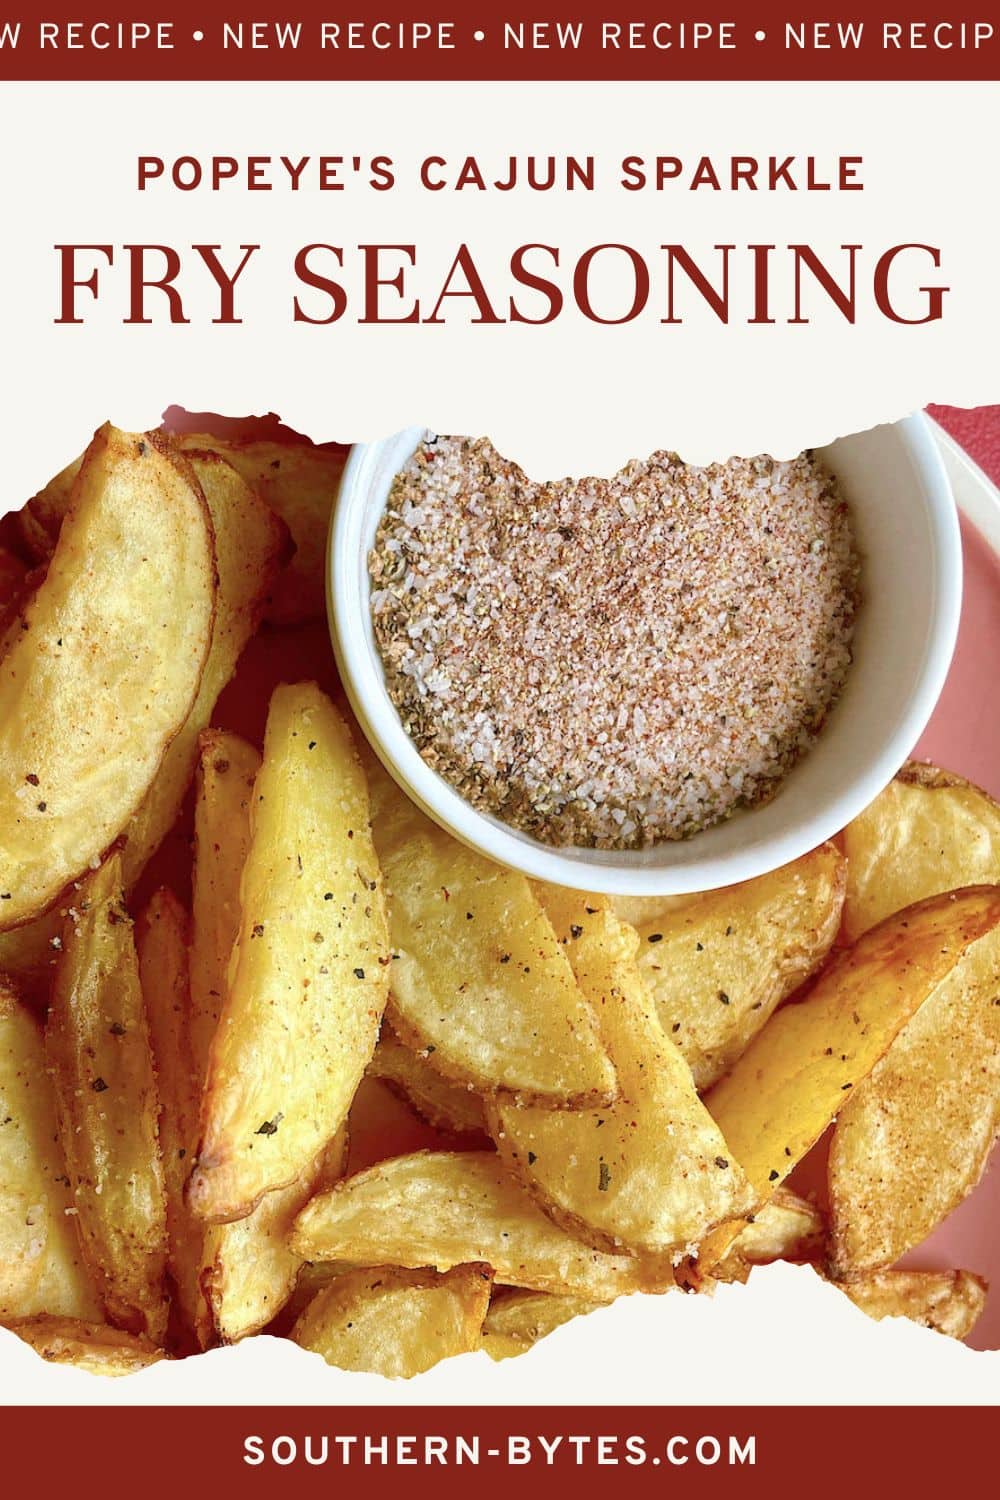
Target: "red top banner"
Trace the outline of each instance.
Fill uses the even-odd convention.
[[[879,3],[835,6],[819,0],[724,4],[652,5],[646,0],[626,5],[513,4],[487,0],[477,7],[388,3],[347,8],[309,5],[247,10],[207,3],[172,3],[156,13],[123,6],[74,5],[63,0],[4,0],[0,12],[0,78],[7,80],[448,80],[983,80],[1000,78],[1000,17],[991,5],[967,10],[938,2],[924,10]]]

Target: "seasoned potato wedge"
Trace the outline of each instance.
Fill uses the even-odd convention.
[[[378,1044],[368,1070],[369,1076],[379,1079],[404,1098],[421,1117],[436,1129],[456,1135],[483,1136],[487,1128],[481,1095],[469,1087],[451,1082],[431,1067],[425,1059],[398,1039],[388,1022],[384,1021]]]
[[[187,448],[214,449],[223,455],[289,528],[295,545],[294,556],[276,584],[266,617],[274,623],[293,624],[325,615],[326,546],[331,511],[343,470],[345,453],[301,442],[247,441],[231,442],[196,433],[181,440]]]
[[[210,1046],[214,1037],[227,984],[228,967],[240,925],[240,883],[250,841],[250,805],[262,758],[254,747],[236,735],[209,728],[201,735],[196,783],[195,830],[190,967],[192,1018],[192,1042],[199,1081],[205,1077]]]
[[[968,1271],[928,1272],[898,1270],[876,1273],[845,1284],[841,1288],[860,1309],[877,1321],[887,1317],[904,1317],[925,1327],[959,1340],[966,1339],[985,1307],[988,1287],[984,1279]]]
[[[136,945],[143,1002],[151,1042],[160,1099],[159,1138],[164,1177],[168,1239],[168,1266],[182,1322],[202,1346],[207,1343],[211,1329],[208,1310],[201,1284],[203,1225],[190,1213],[184,1195],[197,1138],[201,1094],[200,1079],[194,1060],[188,975],[188,917],[171,890],[156,891],[136,924]]]
[[[725,1078],[711,1091],[706,1102],[763,1203],[767,1200],[845,1105],[845,1096],[865,1078],[919,1006],[956,965],[968,947],[993,929],[1000,920],[1000,886],[980,886],[929,898],[884,921],[838,957],[797,1002],[785,1005],[773,1016]],[[738,1226],[724,1226],[702,1243],[700,1263],[710,1270],[736,1235]]]
[[[46,1038],[48,1061],[55,1079],[60,1135],[85,1255],[110,1322],[161,1342],[167,1319],[164,1279],[168,1252],[164,1180],[158,1142],[158,1096],[131,924],[123,905],[120,856],[113,855],[80,886],[75,913],[66,920],[61,958],[56,968]]]
[[[890,1265],[923,1240],[980,1181],[1000,1125],[1000,929],[995,929],[971,948],[916,1013],[869,1076],[857,1088],[838,1119],[829,1157],[831,1212],[831,1273],[840,1278]]]
[[[844,831],[843,839],[848,861],[848,879],[844,915],[845,937],[851,941],[890,914],[928,896],[975,884],[1000,882],[1000,805],[983,791],[954,774],[923,763],[909,762],[889,785]]]
[[[28,535],[33,539],[33,554],[38,562],[46,561],[55,549],[62,524],[71,502],[74,485],[80,472],[86,455],[80,455],[69,463],[44,486],[25,506],[23,514],[29,523]]]
[[[613,1061],[621,1092],[612,1107],[595,1110],[558,1111],[520,1105],[501,1094],[487,1109],[490,1129],[503,1157],[554,1218],[602,1249],[657,1255],[702,1239],[709,1229],[751,1209],[756,1199],[725,1139],[698,1096],[688,1066],[661,1027],[636,962],[638,939],[634,929],[618,921],[604,898],[544,886],[544,906],[583,993],[597,1014],[603,1041]]]
[[[351,1271],[337,1278],[317,1294],[299,1319],[290,1335],[300,1346],[321,1354],[327,1363],[345,1370],[373,1373],[392,1378],[410,1378],[429,1369],[444,1359],[477,1350],[490,1295],[491,1275],[488,1266],[462,1265],[442,1275],[432,1270],[407,1270],[391,1266]]]
[[[71,1317],[99,1318],[100,1305],[85,1265],[71,1209],[72,1199],[57,1136],[56,1109],[51,1080],[46,1070],[43,1038],[37,1021],[0,978],[0,1306],[0,1323],[45,1312]]]
[[[130,888],[176,818],[195,769],[199,735],[209,724],[217,699],[233,673],[241,653],[260,620],[269,593],[290,548],[286,528],[228,463],[216,454],[193,451],[186,455],[205,497],[214,528],[218,576],[216,611],[210,646],[196,698],[186,720],[171,743],[146,798],[126,829],[124,868],[126,887]]]
[[[805,1261],[815,1259],[822,1251],[825,1232],[824,1217],[816,1205],[782,1186],[743,1229],[732,1247],[748,1264],[767,1264],[778,1260]]]
[[[490,1152],[417,1152],[378,1164],[315,1198],[299,1216],[292,1234],[292,1246],[305,1258],[367,1264],[394,1264],[416,1269],[430,1265],[442,1271],[464,1263],[481,1262],[492,1266],[498,1281],[535,1290],[572,1293],[593,1300],[606,1300],[649,1284],[642,1265],[632,1257],[608,1255],[587,1246],[555,1225],[537,1206],[495,1154]]]
[[[816,1205],[800,1197],[785,1186],[780,1186],[771,1200],[744,1221],[746,1225],[734,1240],[729,1251],[713,1268],[712,1276],[719,1281],[746,1281],[753,1267],[781,1260],[796,1262],[815,1262],[822,1258],[825,1249],[826,1227],[824,1217]]]
[[[132,1374],[165,1358],[164,1351],[149,1339],[102,1323],[65,1317],[41,1315],[33,1318],[6,1321],[3,1325],[32,1347],[41,1358],[52,1363],[73,1366],[91,1374],[114,1377]]]
[[[294,1290],[303,1259],[290,1248],[289,1235],[296,1217],[315,1192],[333,1185],[343,1174],[347,1157],[347,1132],[345,1126],[291,1186],[266,1194],[249,1217],[227,1224],[211,1225],[205,1230],[202,1282],[217,1336],[228,1344],[259,1331],[279,1312]]]
[[[215,603],[215,567],[211,523],[199,486],[153,436],[128,435],[106,426],[94,437],[46,577],[25,612],[25,625],[0,666],[0,928],[14,927],[41,913],[113,843],[145,796],[170,743],[192,708],[210,643]]]
[[[501,1087],[532,1103],[577,1106],[611,1103],[616,1090],[613,1068],[601,1043],[593,1011],[580,989],[537,896],[523,875],[499,866],[455,841],[396,792],[380,789],[374,825],[376,844],[385,874],[393,957],[390,1015],[395,1033],[449,1078],[488,1091]]]
[[[781,1002],[820,965],[833,944],[839,928],[846,880],[846,864],[835,846],[829,842],[776,871],[735,886],[699,894],[643,918],[637,925],[640,939],[639,964],[651,990],[662,1025],[690,1065],[699,1092],[709,1087],[731,1066]]]
[[[246,1216],[265,1193],[292,1184],[339,1129],[376,1044],[388,987],[388,938],[378,865],[370,835],[367,784],[347,726],[315,684],[278,687],[271,701],[262,767],[255,786],[250,847],[243,872],[241,927],[230,965],[228,989],[210,1056],[198,1156],[188,1192],[193,1209],[206,1220],[225,1221]]]
[[[502,1288],[492,1299],[484,1324],[481,1347],[494,1359],[499,1360],[523,1353],[537,1342],[576,1317],[585,1316],[604,1304],[572,1296]]]

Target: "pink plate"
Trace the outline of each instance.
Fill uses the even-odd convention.
[[[963,518],[965,590],[958,646],[945,689],[933,717],[917,749],[917,755],[963,775],[1000,798],[1000,696],[997,692],[997,665],[1000,640],[1000,493],[985,473],[970,462],[969,454],[980,459],[1000,481],[1000,406],[965,412],[933,407],[931,414],[963,443],[965,451],[942,433],[942,447]],[[907,1258],[906,1264],[929,1269],[964,1267],[986,1276],[993,1288],[985,1313],[968,1341],[976,1348],[1000,1349],[1000,1153],[994,1153],[989,1171],[980,1186],[922,1247]]]

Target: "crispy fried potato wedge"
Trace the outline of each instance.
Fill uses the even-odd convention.
[[[39,914],[117,838],[145,796],[168,747],[192,708],[211,638],[215,598],[215,567],[211,522],[198,485],[153,436],[128,435],[106,426],[95,435],[46,577],[25,613],[26,626],[0,664],[0,897],[0,928],[13,927]]]
[[[36,561],[45,562],[55,549],[63,521],[71,503],[74,487],[86,455],[81,454],[62,469],[27,503],[22,514],[28,523],[23,533],[32,540],[32,552]]]
[[[444,1076],[487,1092],[501,1087],[531,1103],[576,1107],[611,1103],[616,1091],[614,1070],[601,1043],[593,1011],[581,991],[538,898],[526,878],[466,848],[429,821],[398,792],[381,787],[373,829],[386,880],[393,959],[390,1011],[392,1026],[402,1041],[425,1055]]]
[[[241,922],[240,883],[250,841],[250,805],[262,758],[254,747],[236,735],[210,728],[200,736],[199,765],[196,779],[195,830],[190,967],[192,1018],[192,1043],[199,1081],[205,1077],[210,1046],[214,1037],[227,984],[228,967]]]
[[[191,1008],[188,972],[188,916],[174,894],[163,888],[154,894],[136,924],[136,945],[143,1002],[154,1059],[160,1101],[159,1138],[164,1177],[168,1239],[167,1264],[183,1324],[204,1348],[211,1331],[209,1312],[201,1285],[203,1225],[193,1217],[183,1197],[197,1139],[201,1090],[192,1044]]]
[[[863,1311],[876,1321],[889,1317],[904,1317],[925,1327],[959,1340],[967,1338],[985,1307],[988,1288],[984,1279],[967,1270],[943,1272],[891,1271],[876,1273],[842,1285],[841,1289]]]
[[[923,1240],[979,1183],[1000,1126],[1000,929],[995,929],[972,947],[924,1003],[867,1078],[857,1088],[838,1119],[829,1157],[831,1213],[831,1274],[842,1278],[890,1265]]]
[[[378,864],[371,838],[367,784],[347,726],[315,684],[278,687],[271,701],[262,767],[255,786],[250,847],[243,872],[241,927],[230,965],[228,990],[210,1055],[198,1157],[189,1188],[191,1206],[205,1220],[226,1221],[246,1216],[265,1193],[291,1185],[339,1129],[376,1044],[388,987],[388,937]]]
[[[729,1073],[705,1100],[763,1204],[846,1105],[845,1096],[866,1077],[916,1010],[951,971],[968,948],[1000,922],[1000,886],[978,886],[929,898],[884,921],[835,959],[799,1001],[785,1005],[769,1021]],[[723,1226],[701,1245],[701,1267],[710,1269],[727,1250],[739,1226]]]
[[[66,919],[61,958],[56,968],[46,1038],[48,1062],[55,1080],[60,1135],[85,1255],[110,1322],[161,1343],[168,1319],[164,1285],[167,1251],[165,1188],[158,1142],[159,1103],[131,923],[123,904],[120,856],[113,855],[81,885],[75,914]]]
[[[829,842],[774,872],[735,886],[700,894],[644,917],[636,926],[640,936],[639,965],[651,989],[661,1023],[690,1066],[699,1092],[711,1086],[735,1061],[782,1001],[819,966],[834,943],[840,923],[846,880],[846,863],[834,845]]]
[[[484,1322],[481,1346],[493,1359],[499,1360],[521,1354],[561,1326],[578,1317],[587,1315],[605,1304],[567,1295],[501,1289],[493,1298]]]
[[[603,1250],[657,1255],[702,1239],[711,1228],[753,1208],[755,1196],[720,1131],[697,1094],[689,1068],[660,1025],[635,959],[639,941],[634,929],[618,921],[603,898],[543,886],[543,903],[583,993],[597,1014],[603,1041],[614,1063],[621,1092],[614,1105],[604,1109],[563,1111],[524,1106],[500,1094],[486,1109],[491,1130],[503,1158],[558,1222]]]
[[[326,544],[332,506],[338,490],[345,460],[344,453],[302,442],[246,441],[231,442],[196,433],[182,439],[184,446],[219,451],[289,528],[295,545],[294,555],[275,587],[266,613],[269,621],[280,624],[294,624],[325,615]]]
[[[292,1245],[306,1260],[332,1260],[362,1264],[394,1264],[416,1269],[430,1265],[443,1272],[463,1263],[480,1262],[493,1266],[497,1281],[538,1290],[573,1294],[605,1302],[625,1291],[656,1288],[637,1259],[595,1251],[558,1227],[535,1203],[493,1152],[418,1152],[378,1164],[315,1198],[299,1216],[292,1234]]]
[[[434,1070],[424,1058],[401,1042],[388,1023],[384,1021],[378,1044],[367,1074],[380,1080],[406,1100],[421,1118],[438,1130],[459,1136],[484,1136],[487,1130],[482,1097],[472,1089],[452,1082]]]
[[[442,1275],[432,1270],[406,1270],[391,1266],[352,1271],[338,1278],[317,1294],[295,1325],[291,1336],[301,1347],[321,1354],[327,1363],[342,1369],[404,1379],[422,1373],[447,1358],[477,1350],[489,1302],[491,1279],[489,1267],[464,1264]]]
[[[844,912],[844,935],[850,942],[890,914],[928,896],[975,884],[1000,882],[1000,805],[983,791],[958,776],[923,763],[909,762],[889,785],[844,831],[843,838],[849,871]]]
[[[193,451],[186,455],[205,497],[213,524],[218,575],[217,602],[211,642],[196,699],[185,721],[169,747],[149,792],[127,828],[124,867],[126,887],[130,889],[177,816],[197,762],[199,734],[208,726],[219,695],[232,676],[244,647],[259,623],[272,586],[290,549],[287,530],[229,463],[216,454]]]
[[[250,1216],[232,1223],[208,1226],[205,1231],[202,1282],[218,1337],[225,1343],[233,1343],[265,1327],[283,1307],[294,1290],[303,1259],[289,1245],[289,1233],[298,1214],[315,1192],[333,1185],[341,1177],[346,1166],[348,1137],[344,1126],[333,1141],[292,1185],[265,1195]]]
[[[114,1377],[132,1374],[165,1358],[164,1351],[149,1339],[102,1323],[65,1317],[41,1315],[33,1318],[6,1321],[3,1325],[32,1347],[41,1358],[52,1363],[73,1366],[91,1374]]]
[[[747,1219],[746,1225],[733,1242],[728,1254],[714,1268],[712,1274],[719,1281],[746,1281],[753,1267],[778,1261],[805,1262],[820,1260],[825,1248],[826,1228],[824,1217],[816,1205],[783,1186],[778,1189],[773,1198]]]
[[[85,1265],[71,1209],[73,1204],[62,1154],[58,1146],[55,1098],[46,1066],[43,1038],[36,1018],[20,1003],[5,981],[0,979],[0,1304],[0,1322],[47,1312],[69,1317],[99,1318],[100,1304]]]
[[[823,1248],[825,1225],[823,1215],[815,1204],[782,1186],[745,1227],[734,1244],[734,1250],[750,1264],[766,1264],[779,1260],[807,1262],[817,1257]]]

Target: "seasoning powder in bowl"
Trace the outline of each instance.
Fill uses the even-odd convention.
[[[392,701],[424,760],[475,806],[549,844],[628,850],[686,837],[772,795],[818,733],[848,674],[858,593],[858,566],[849,513],[832,476],[809,454],[785,463],[764,456],[693,468],[666,451],[629,464],[613,478],[534,483],[483,439],[427,437],[394,480],[369,560],[374,628]]]

